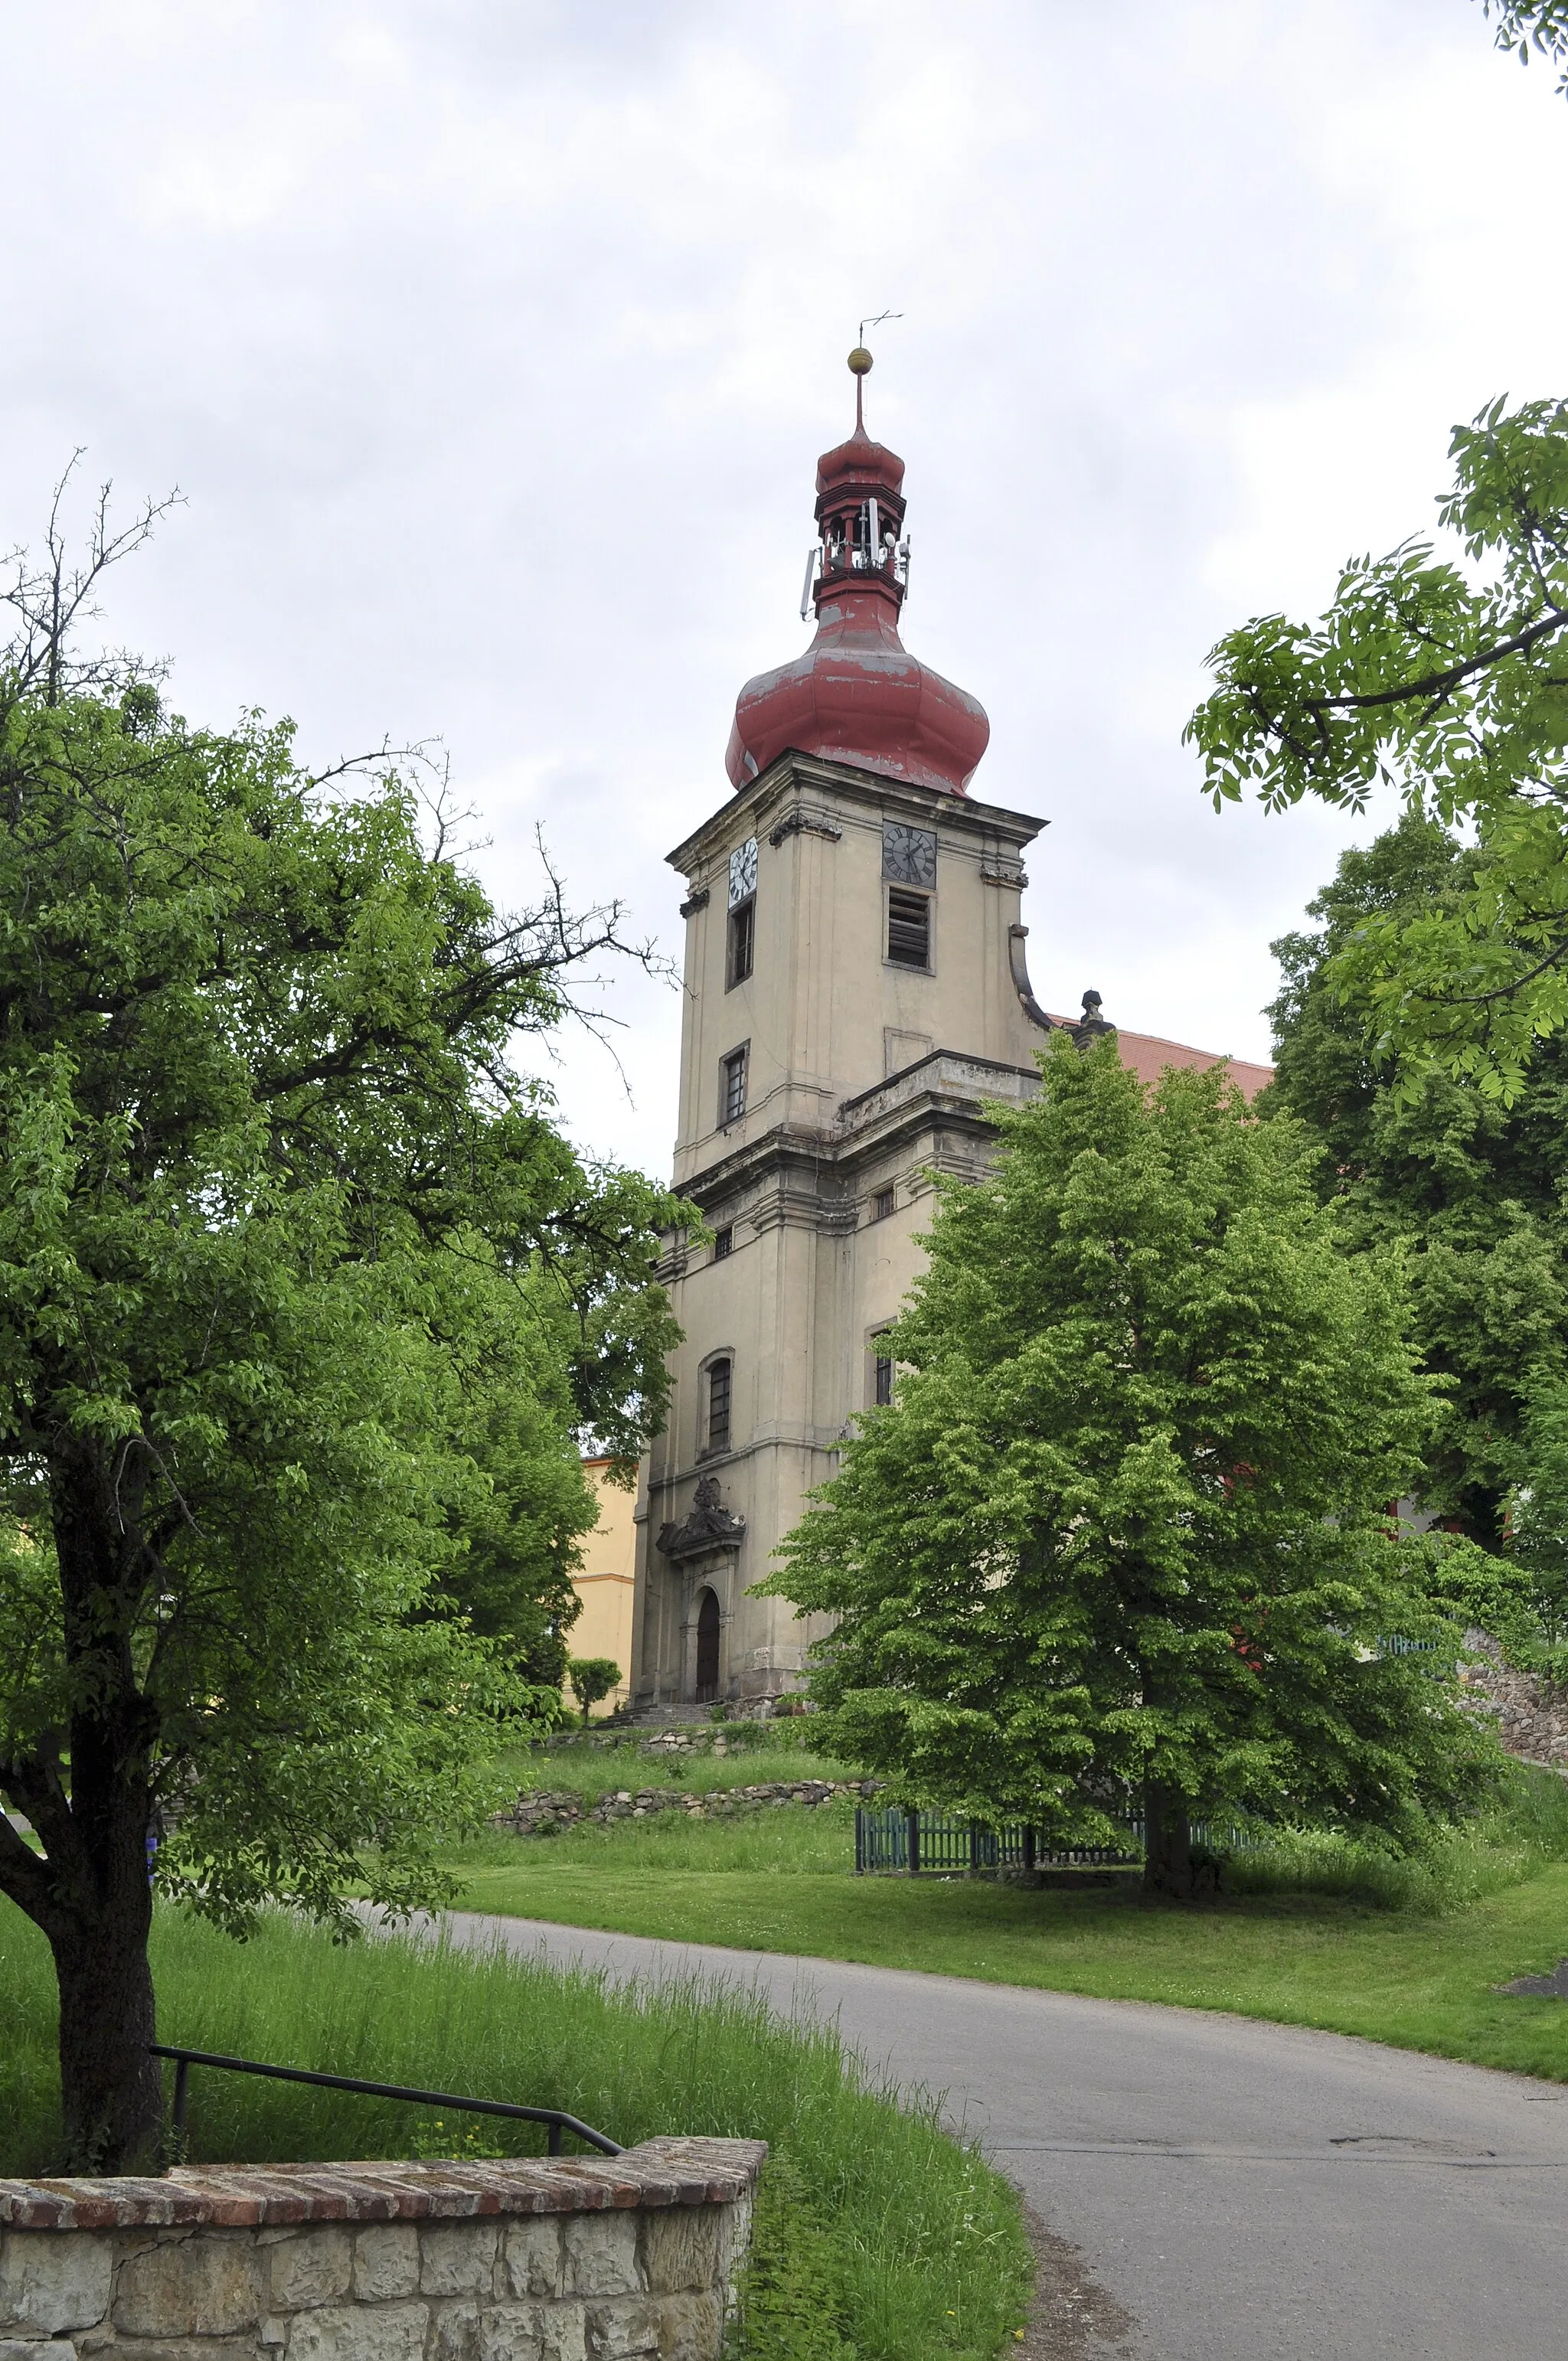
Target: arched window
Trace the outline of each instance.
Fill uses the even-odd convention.
[[[700,1595],[696,1626],[696,1702],[713,1703],[718,1695],[720,1619],[718,1602],[713,1589],[705,1587]]]
[[[725,1356],[710,1362],[707,1373],[707,1396],[706,1447],[709,1451],[728,1450],[730,1443],[731,1379],[732,1363]]]

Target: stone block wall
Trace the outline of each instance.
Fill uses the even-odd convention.
[[[1465,1635],[1469,1660],[1461,1664],[1461,1677],[1475,1709],[1495,1718],[1502,1748],[1520,1760],[1552,1769],[1568,1777],[1568,1695],[1508,1664],[1496,1641],[1474,1629]]]
[[[674,1812],[691,1820],[730,1818],[779,1806],[815,1808],[846,1796],[861,1803],[872,1800],[885,1783],[870,1778],[860,1781],[765,1783],[700,1792],[663,1787],[620,1791],[605,1795],[590,1807],[575,1791],[523,1789],[510,1810],[492,1816],[492,1826],[521,1835],[548,1835],[584,1823],[598,1825]]]
[[[718,2361],[735,2270],[745,2250],[761,2142],[662,2138],[609,2159],[184,2169],[153,2180],[0,2181],[0,2361]]]

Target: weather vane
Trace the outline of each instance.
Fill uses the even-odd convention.
[[[848,366],[857,380],[857,431],[862,430],[861,390],[864,379],[872,367],[872,357],[865,344],[866,332],[890,320],[903,319],[904,314],[889,309],[872,318],[862,318],[859,324],[859,340],[848,357]]]

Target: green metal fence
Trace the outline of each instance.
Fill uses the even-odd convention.
[[[992,1826],[938,1811],[857,1807],[855,1817],[855,1866],[857,1873],[948,1874],[977,1873],[1012,1868],[1136,1866],[1142,1863],[1145,1829],[1141,1814],[1130,1814],[1124,1822],[1126,1841],[1116,1846],[1060,1848],[1044,1832],[1020,1822]],[[1218,1851],[1258,1850],[1266,1844],[1266,1835],[1259,1830],[1198,1821],[1190,1826],[1191,1843]]]
[[[959,1873],[1014,1867],[1134,1865],[1141,1860],[1142,1826],[1129,1822],[1126,1847],[1058,1849],[1041,1832],[1018,1822],[993,1828],[944,1812],[858,1807],[855,1817],[855,1864],[857,1872]]]

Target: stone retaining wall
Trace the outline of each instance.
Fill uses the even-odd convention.
[[[1469,1698],[1482,1713],[1496,1717],[1500,1744],[1517,1758],[1568,1773],[1568,1696],[1546,1686],[1535,1675],[1516,1670],[1506,1663],[1498,1644],[1476,1630],[1466,1634],[1467,1660],[1462,1664],[1461,1674]]]
[[[618,1724],[612,1721],[554,1733],[548,1742],[551,1750],[585,1747],[593,1752],[631,1749],[652,1755],[694,1754],[724,1756],[728,1752],[756,1751],[751,1725],[739,1731],[735,1723],[674,1724],[654,1728],[634,1723]]]
[[[690,1819],[727,1818],[770,1807],[793,1805],[815,1807],[846,1795],[863,1802],[873,1796],[883,1783],[869,1779],[857,1782],[801,1781],[793,1783],[766,1783],[699,1794],[666,1787],[623,1791],[603,1797],[589,1809],[580,1795],[569,1791],[524,1790],[510,1810],[494,1816],[492,1825],[523,1835],[546,1835],[580,1824],[602,1824],[674,1811]]]
[[[182,2169],[159,2180],[0,2181],[0,2361],[718,2361],[734,2272],[745,2250],[754,2182],[766,2149],[756,2142],[670,2138],[649,2141],[614,2159]]]

